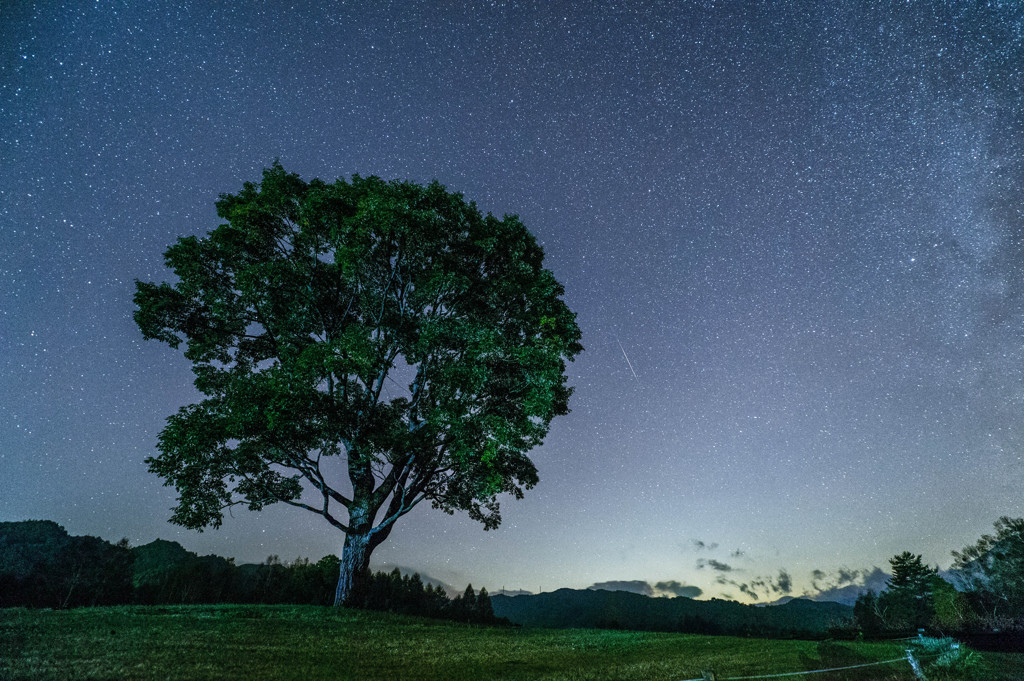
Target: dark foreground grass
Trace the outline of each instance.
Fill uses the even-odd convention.
[[[500,629],[463,625],[369,612],[307,606],[92,607],[68,611],[0,610],[0,679],[280,679],[439,680],[452,681],[484,679],[670,681],[699,678],[703,669],[713,669],[722,677],[777,673],[870,662],[903,656],[902,646],[890,643],[826,643],[589,630]],[[879,679],[898,681],[914,679],[908,663],[793,678],[817,681]],[[982,679],[1016,679],[1024,677],[1023,656],[984,656]]]

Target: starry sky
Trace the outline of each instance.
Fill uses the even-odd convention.
[[[506,501],[499,531],[422,507],[402,521],[374,557],[375,565],[410,567],[451,584],[536,591],[604,584],[650,592],[766,600],[861,583],[903,549],[948,568],[951,551],[974,541],[1001,515],[1024,516],[1024,7],[1018,2],[524,2],[14,2],[0,3],[0,520],[53,519],[72,532],[141,544],[159,537],[245,562],[339,553],[343,537],[320,518],[292,507],[233,512],[220,530],[197,533],[167,523],[175,496],[145,465],[167,416],[198,397],[182,353],[143,338],[131,318],[134,280],[165,281],[162,253],[176,238],[216,228],[215,198],[257,178],[275,159],[307,179],[368,175],[445,184],[494,214],[516,213],[539,239],[582,329],[585,351],[570,367],[573,413],[556,420],[545,444],[532,452],[542,482],[520,502]]]

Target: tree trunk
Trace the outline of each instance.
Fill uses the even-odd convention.
[[[371,535],[367,533],[359,533],[349,532],[346,536],[341,558],[339,579],[337,584],[334,602],[335,606],[345,605],[348,601],[368,570],[370,555],[376,544],[371,544]]]
[[[334,606],[346,605],[356,589],[360,587],[365,575],[368,574],[370,557],[373,550],[387,539],[395,525],[389,524],[372,528],[367,524],[361,524],[362,532],[351,529],[346,535],[341,558],[340,573],[335,595]],[[365,514],[352,513],[352,518],[365,517]]]
[[[339,578],[336,587],[334,602],[335,607],[349,605],[368,572],[370,555],[379,541],[374,541],[373,522],[376,512],[369,500],[358,496],[359,486],[353,478],[355,489],[352,504],[349,508],[349,521],[340,562]]]

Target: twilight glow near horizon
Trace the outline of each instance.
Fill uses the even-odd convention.
[[[571,2],[97,3],[17,2],[0,5],[0,520],[52,519],[71,532],[142,544],[159,537],[245,562],[340,552],[343,536],[319,517],[292,507],[232,512],[220,530],[189,531],[167,523],[176,494],[145,466],[167,416],[197,397],[182,352],[143,339],[132,319],[134,280],[167,281],[162,252],[178,238],[216,228],[215,198],[258,178],[275,159],[305,179],[365,176],[440,182],[496,215],[516,213],[539,240],[582,330],[585,352],[569,367],[573,413],[555,420],[545,444],[531,453],[542,482],[521,501],[503,502],[504,525],[491,533],[467,518],[418,507],[374,554],[374,566],[405,566],[454,585],[535,591],[616,582],[662,583],[658,591],[765,601],[854,582],[904,549],[942,567],[1003,515],[1024,516],[1024,8],[1020,3],[708,2]]]

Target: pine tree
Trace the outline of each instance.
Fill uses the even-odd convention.
[[[478,617],[478,621],[483,622],[492,622],[495,618],[492,603],[486,588],[482,587],[476,599],[476,612]]]
[[[879,598],[879,608],[888,627],[895,629],[916,629],[926,626],[934,616],[933,593],[934,580],[937,576],[937,569],[928,567],[923,563],[921,555],[904,552],[890,559],[892,574],[886,589]]]
[[[880,635],[884,628],[884,624],[879,614],[878,596],[870,590],[857,597],[854,607],[854,622],[861,632],[868,637]]]
[[[426,615],[426,597],[423,583],[418,573],[414,573],[407,581],[406,608],[410,614],[422,615]]]
[[[474,621],[475,619],[477,603],[477,597],[471,584],[469,584],[462,597],[462,606],[464,610],[464,617],[465,621]]]

